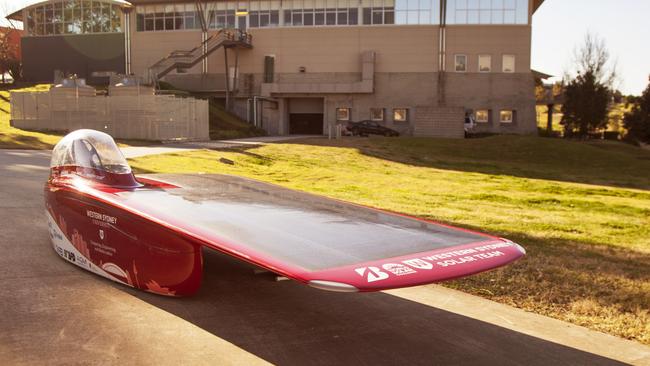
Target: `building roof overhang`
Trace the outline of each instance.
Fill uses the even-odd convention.
[[[45,4],[52,2],[57,2],[62,0],[38,0],[34,1],[30,1],[30,4],[22,8],[17,10],[10,14],[5,17],[7,19],[17,21],[23,21],[23,10],[33,7]],[[132,5],[129,1],[121,0],[104,0],[102,1],[113,3],[121,6],[124,8],[132,7]]]
[[[544,0],[533,0],[533,6],[532,13],[534,14],[541,5],[543,4]]]

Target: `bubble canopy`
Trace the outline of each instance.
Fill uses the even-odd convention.
[[[126,160],[110,135],[99,131],[86,129],[81,129],[73,132],[65,136],[53,149],[50,168],[74,167],[81,168],[89,168],[96,171],[117,174],[127,174],[131,175],[131,169]]]

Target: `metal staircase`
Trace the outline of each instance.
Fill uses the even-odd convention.
[[[191,50],[182,50],[174,51],[148,68],[149,79],[153,84],[157,86],[160,79],[172,71],[186,69],[193,67],[219,48],[252,48],[252,36],[248,33],[238,29],[222,29]]]

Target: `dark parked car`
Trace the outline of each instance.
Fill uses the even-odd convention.
[[[371,134],[387,136],[391,137],[394,136],[399,136],[399,132],[389,128],[380,125],[376,122],[368,120],[357,122],[348,122],[347,126],[347,130],[354,136],[366,136]]]

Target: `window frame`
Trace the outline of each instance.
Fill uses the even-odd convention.
[[[337,123],[338,121],[345,122],[349,122],[351,119],[351,108],[349,107],[337,107],[335,112],[335,116]],[[340,118],[340,112],[343,112],[341,111],[345,111],[346,115],[344,118]]]
[[[501,109],[499,112],[499,122],[502,124],[510,124],[514,123],[515,115],[515,110],[513,109]],[[510,119],[508,120],[503,120],[504,112],[509,112],[510,116]]]
[[[392,116],[393,122],[403,123],[404,122],[409,122],[410,115],[409,110],[409,108],[403,107],[392,108]],[[396,111],[398,111],[399,110],[404,110],[404,119],[396,119]]]
[[[385,108],[374,108],[374,107],[369,109],[370,116],[369,120],[375,122],[384,122],[385,120]],[[373,115],[373,111],[380,111],[381,113],[381,118],[379,119],[374,117]]]
[[[466,54],[454,54],[454,72],[461,73],[466,73],[468,69],[468,58]],[[459,65],[457,61],[458,57],[464,57],[465,60],[464,65],[464,69],[462,70],[458,70],[458,65]]]
[[[502,57],[502,73],[515,73],[516,71],[516,55],[512,54],[503,54]],[[505,60],[509,57],[513,58],[512,59],[512,70],[510,71],[506,71],[505,64],[506,64]]]
[[[490,114],[490,109],[477,109],[474,113],[474,118],[476,123],[490,123],[490,118],[491,112]],[[480,112],[485,112],[486,115],[486,119],[484,120],[478,118]]]
[[[478,64],[478,72],[481,73],[488,73],[492,72],[492,63],[491,54],[480,54],[477,56]],[[488,65],[487,70],[482,70],[481,65],[481,59],[483,58],[487,58],[488,62]]]

